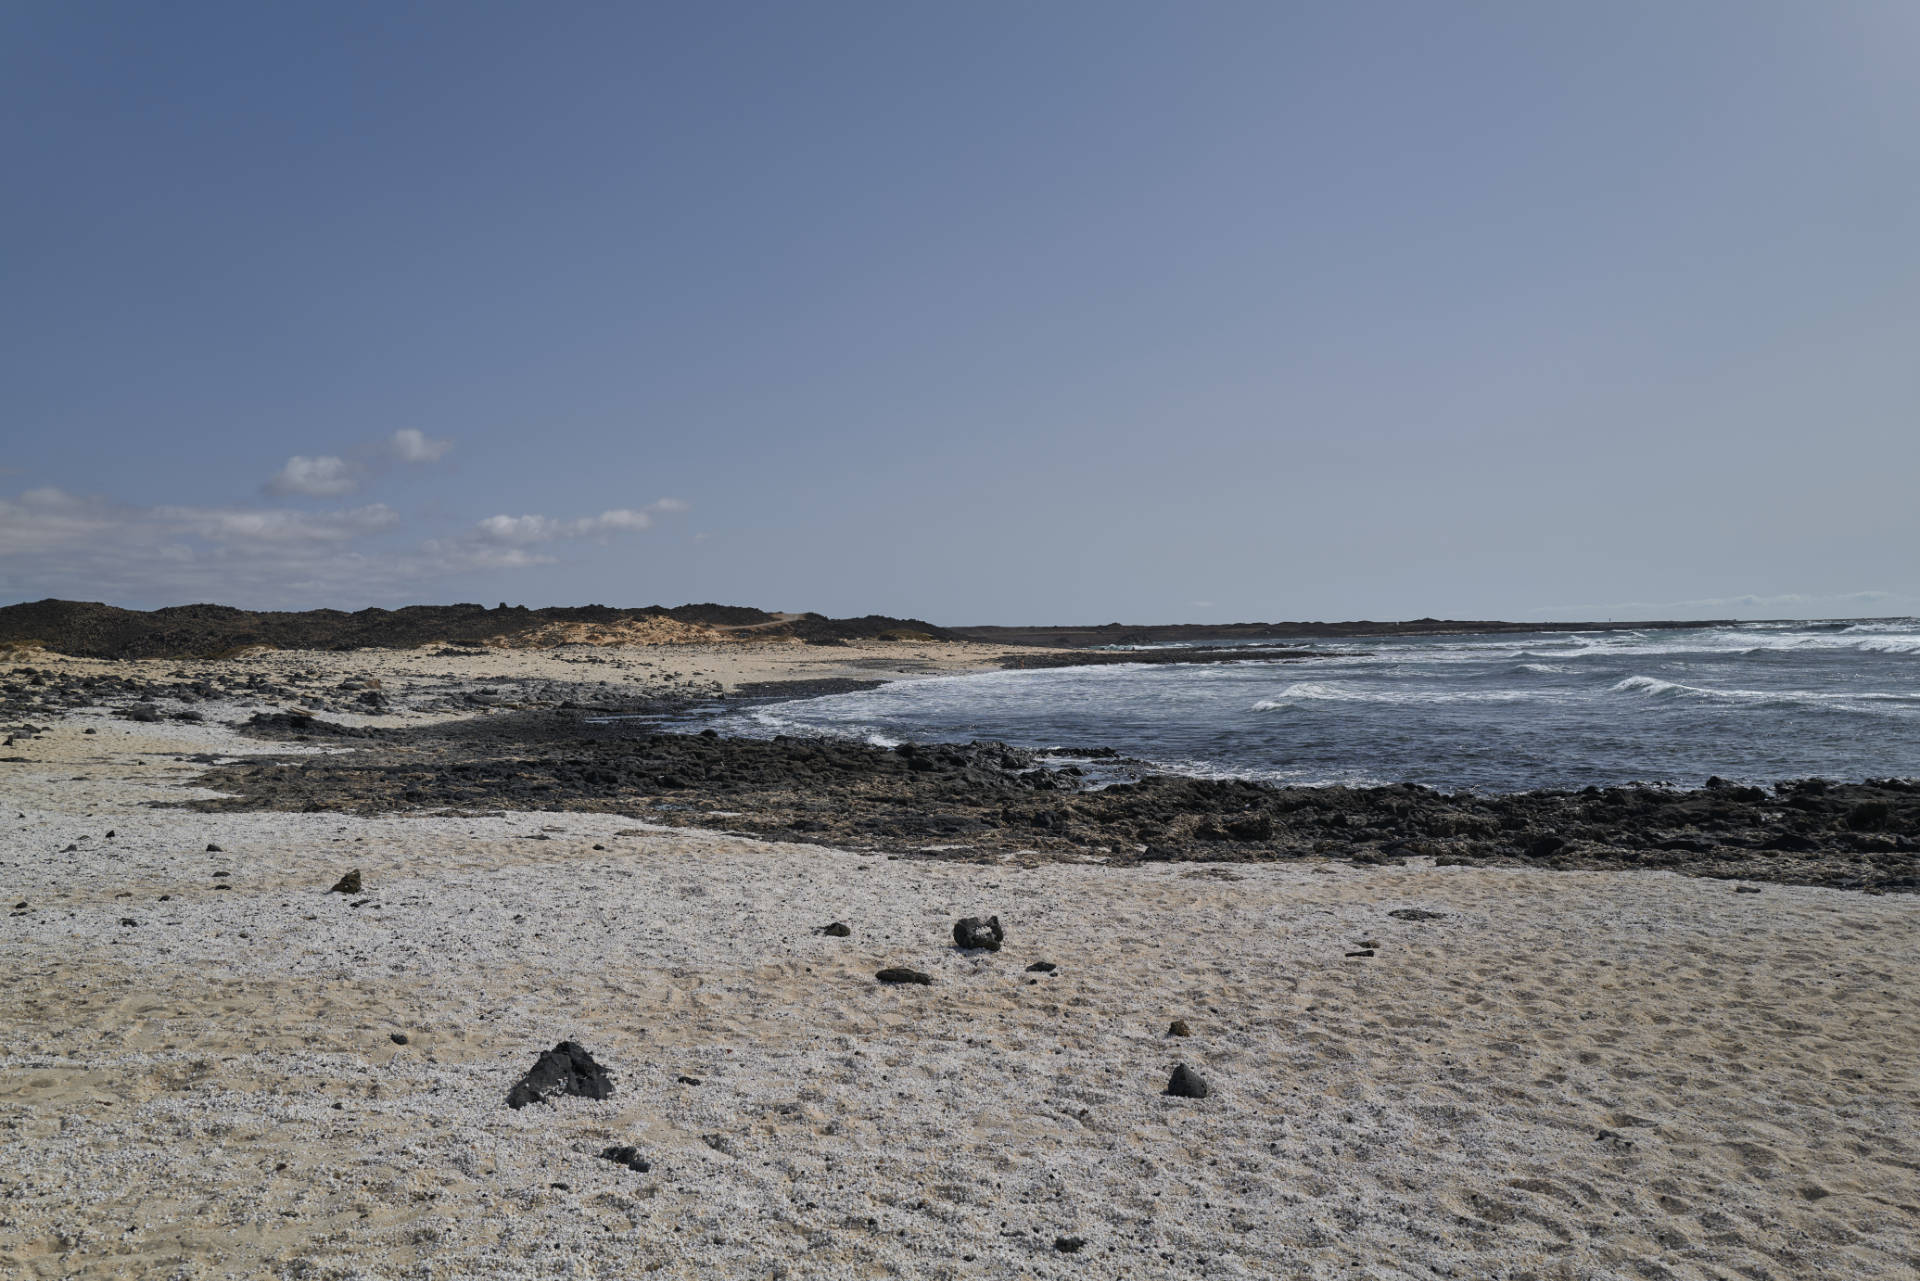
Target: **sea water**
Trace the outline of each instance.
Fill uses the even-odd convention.
[[[878,689],[755,707],[709,722],[734,735],[825,734],[876,742],[997,740],[1033,747],[1105,746],[1168,770],[1298,784],[1415,782],[1439,788],[1508,791],[1645,781],[1696,787],[1710,776],[1755,783],[1814,776],[1842,779],[1920,776],[1920,619],[1747,624],[1701,629],[1478,635],[1300,642],[1308,657],[1286,661],[1263,658],[1208,665],[1134,664],[991,673],[895,682]]]

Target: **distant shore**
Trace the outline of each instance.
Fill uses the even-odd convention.
[[[1190,623],[1139,625],[1112,623],[1095,626],[941,626],[918,619],[873,615],[845,618],[714,604],[620,608],[598,606],[531,608],[472,604],[407,606],[399,609],[254,611],[201,603],[140,612],[97,603],[49,599],[0,607],[0,646],[37,647],[74,656],[109,658],[226,656],[250,648],[341,650],[439,645],[505,648],[547,648],[567,644],[628,645],[787,641],[827,646],[876,641],[969,642],[1001,646],[1096,650],[1114,646],[1340,639],[1434,635],[1596,632],[1659,629],[1700,629],[1734,625],[1727,620],[1674,620],[1541,623],[1427,619],[1402,621]]]

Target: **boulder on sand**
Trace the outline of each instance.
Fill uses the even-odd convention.
[[[593,1099],[607,1099],[613,1092],[612,1080],[587,1050],[575,1042],[562,1041],[551,1050],[542,1053],[532,1068],[514,1086],[507,1096],[507,1104],[516,1111],[530,1103],[543,1102],[556,1095],[571,1095]]]
[[[980,949],[998,952],[1004,939],[1004,932],[997,915],[988,918],[968,917],[957,921],[953,928],[953,936],[956,946],[962,949]]]

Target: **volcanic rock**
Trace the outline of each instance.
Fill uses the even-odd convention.
[[[930,975],[907,967],[888,967],[876,972],[876,979],[883,984],[909,984],[930,985],[932,980]]]
[[[601,1154],[602,1158],[624,1166],[638,1173],[646,1173],[651,1169],[650,1162],[643,1158],[637,1148],[629,1145],[608,1146]]]
[[[1198,1099],[1206,1098],[1210,1093],[1210,1086],[1202,1077],[1184,1064],[1179,1064],[1174,1068],[1164,1093],[1169,1096]]]
[[[582,1046],[570,1041],[561,1041],[552,1050],[541,1053],[534,1065],[514,1086],[507,1096],[508,1107],[518,1110],[531,1103],[544,1102],[556,1095],[571,1095],[593,1099],[606,1099],[613,1093],[613,1085],[606,1072]]]
[[[962,949],[978,949],[997,952],[1001,947],[1004,939],[1004,932],[997,915],[987,918],[970,917],[959,920],[953,927],[953,936],[956,946]]]

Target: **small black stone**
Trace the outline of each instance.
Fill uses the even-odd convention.
[[[930,985],[932,981],[931,976],[919,971],[904,967],[888,967],[877,972],[876,977],[882,984],[909,984]]]
[[[360,871],[356,869],[344,875],[330,888],[329,893],[338,893],[350,895],[356,895],[362,893],[362,877]]]
[[[680,1075],[676,1077],[678,1083],[691,1086],[699,1086],[703,1082],[698,1078],[686,1075]]]
[[[643,1158],[636,1147],[629,1145],[615,1145],[607,1148],[600,1154],[603,1158],[626,1167],[638,1173],[647,1173],[651,1167],[649,1162]]]
[[[1054,1243],[1055,1250],[1062,1253],[1078,1253],[1086,1244],[1085,1239],[1073,1236],[1058,1236]]]
[[[1048,961],[1038,961],[1026,967],[1027,972],[1034,973],[1053,973],[1057,968],[1056,964]]]
[[[1176,1019],[1171,1022],[1166,1035],[1170,1037],[1189,1037],[1193,1034],[1186,1020]]]
[[[206,847],[206,852],[212,853],[219,852],[223,852],[221,847],[214,843],[209,843]]]
[[[409,1044],[409,1038],[406,1034],[398,1032],[394,1032],[389,1034],[391,1040],[394,1044],[403,1046]]]
[[[843,922],[835,922],[820,928],[819,932],[825,935],[836,937],[849,937],[852,933],[850,926]]]
[[[1184,1064],[1180,1064],[1174,1068],[1164,1093],[1170,1096],[1198,1099],[1206,1098],[1210,1093],[1210,1086],[1202,1077]]]
[[[1415,908],[1405,908],[1389,911],[1387,915],[1396,919],[1412,922],[1420,922],[1446,919],[1447,913]]]

